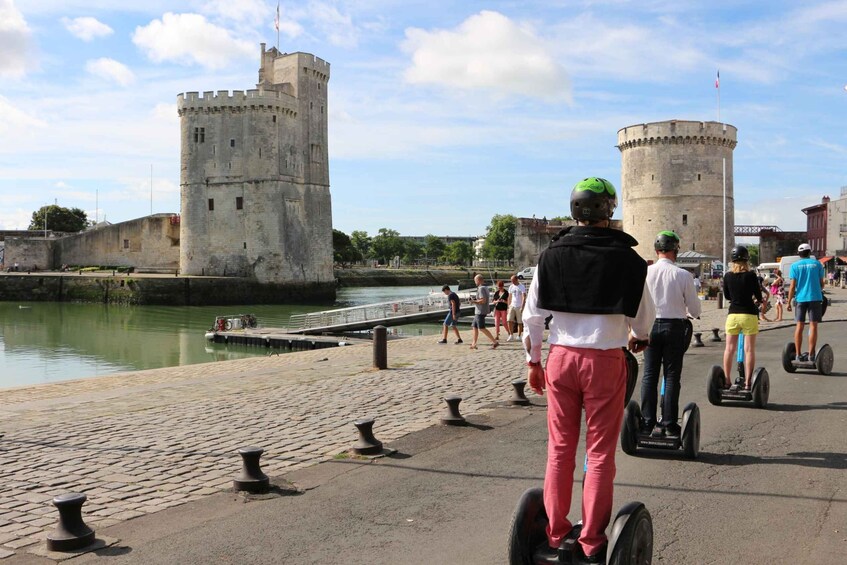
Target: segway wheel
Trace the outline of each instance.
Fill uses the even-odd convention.
[[[784,347],[782,355],[782,365],[784,370],[789,373],[793,373],[796,371],[796,367],[792,363],[796,355],[796,348],[794,342],[788,342]]]
[[[609,546],[608,565],[648,565],[652,564],[653,544],[653,532],[652,517],[642,502],[630,502],[619,511],[613,523]]]
[[[509,565],[534,565],[533,553],[537,547],[546,540],[546,530],[548,519],[543,501],[543,489],[538,487],[529,489],[522,495],[514,512],[509,530],[508,547]]]
[[[635,388],[639,369],[637,360],[633,354],[627,350],[625,350],[625,355],[627,371],[627,378],[626,395],[624,403],[625,408],[630,401]]]
[[[690,403],[683,409],[682,438],[682,448],[686,457],[690,459],[696,459],[699,453],[700,429],[700,414],[699,407],[694,403]]]
[[[635,455],[637,448],[637,436],[641,419],[641,411],[637,402],[632,399],[625,408],[620,437],[621,441],[621,447],[624,452],[629,455]]]
[[[754,405],[758,408],[766,408],[768,403],[770,386],[769,383],[769,376],[767,370],[763,367],[756,367],[752,376],[752,393]]]
[[[818,350],[816,357],[816,367],[819,373],[823,375],[830,375],[832,371],[834,363],[834,355],[831,347],[827,343]]]
[[[707,386],[707,394],[709,402],[713,405],[720,405],[722,401],[721,393],[720,391],[724,388],[725,378],[724,372],[722,367],[714,365],[711,368],[709,372]]]

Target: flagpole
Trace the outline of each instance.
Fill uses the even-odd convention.
[[[721,121],[720,104],[720,82],[719,69],[717,72],[716,84],[717,96],[717,120],[720,124]]]
[[[276,45],[278,52],[280,48],[280,38],[279,40],[280,32],[280,4],[279,1],[277,7],[275,25],[277,33],[277,45]]]

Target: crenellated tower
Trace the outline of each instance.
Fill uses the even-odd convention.
[[[262,43],[258,87],[247,91],[187,92],[176,97],[181,125],[181,187],[180,270],[185,275],[244,276],[268,283],[333,284],[332,228],[327,139],[327,87],[331,65],[308,53],[281,54],[275,47],[268,51]]]
[[[737,128],[724,123],[671,120],[630,126],[618,131],[618,147],[622,156],[622,177],[621,181],[623,229],[638,240],[637,252],[646,259],[656,259],[653,245],[657,232],[664,230],[673,230],[681,236],[681,251],[692,250],[719,258],[723,257],[723,226],[726,219],[726,244],[731,249],[734,239],[733,151],[737,143]],[[726,215],[724,215],[724,159],[726,164]]]

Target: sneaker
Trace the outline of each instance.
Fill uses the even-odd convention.
[[[595,553],[591,555],[585,555],[580,543],[579,548],[580,550],[576,552],[573,557],[573,565],[584,565],[605,564],[606,562],[607,544],[605,544]]]
[[[814,363],[815,363],[816,359],[816,354],[812,353],[811,353],[808,357],[809,362]]]
[[[496,341],[492,344],[491,349],[497,349],[498,345],[499,347],[499,342]]]
[[[550,564],[550,565],[562,563],[559,557],[559,550],[549,547],[548,543],[546,540],[537,547],[533,553],[533,563],[538,564]]]
[[[443,339],[436,342],[439,344],[446,344],[447,342],[447,340],[445,339]]]
[[[665,429],[660,425],[656,425],[653,429],[650,435],[652,439],[653,438],[661,438],[665,437]]]
[[[643,419],[640,423],[640,432],[643,433],[650,433],[653,428],[656,424],[655,422],[648,421]]]
[[[508,342],[512,342],[513,340],[513,336],[511,335],[510,334],[506,340]]]
[[[671,437],[680,437],[681,433],[681,428],[678,424],[674,423],[672,424],[668,424],[665,428],[666,436]]]
[[[809,360],[809,354],[807,353],[801,353],[797,358],[798,361],[803,362],[808,362]]]
[[[462,344],[464,343],[462,339],[460,338],[454,343],[457,344]]]

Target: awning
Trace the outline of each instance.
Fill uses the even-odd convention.
[[[838,260],[840,263],[837,262],[837,264],[847,264],[847,256],[838,256]]]
[[[818,259],[821,264],[825,264],[830,260],[834,258],[833,256],[826,256],[828,257],[823,257],[819,259]]]

